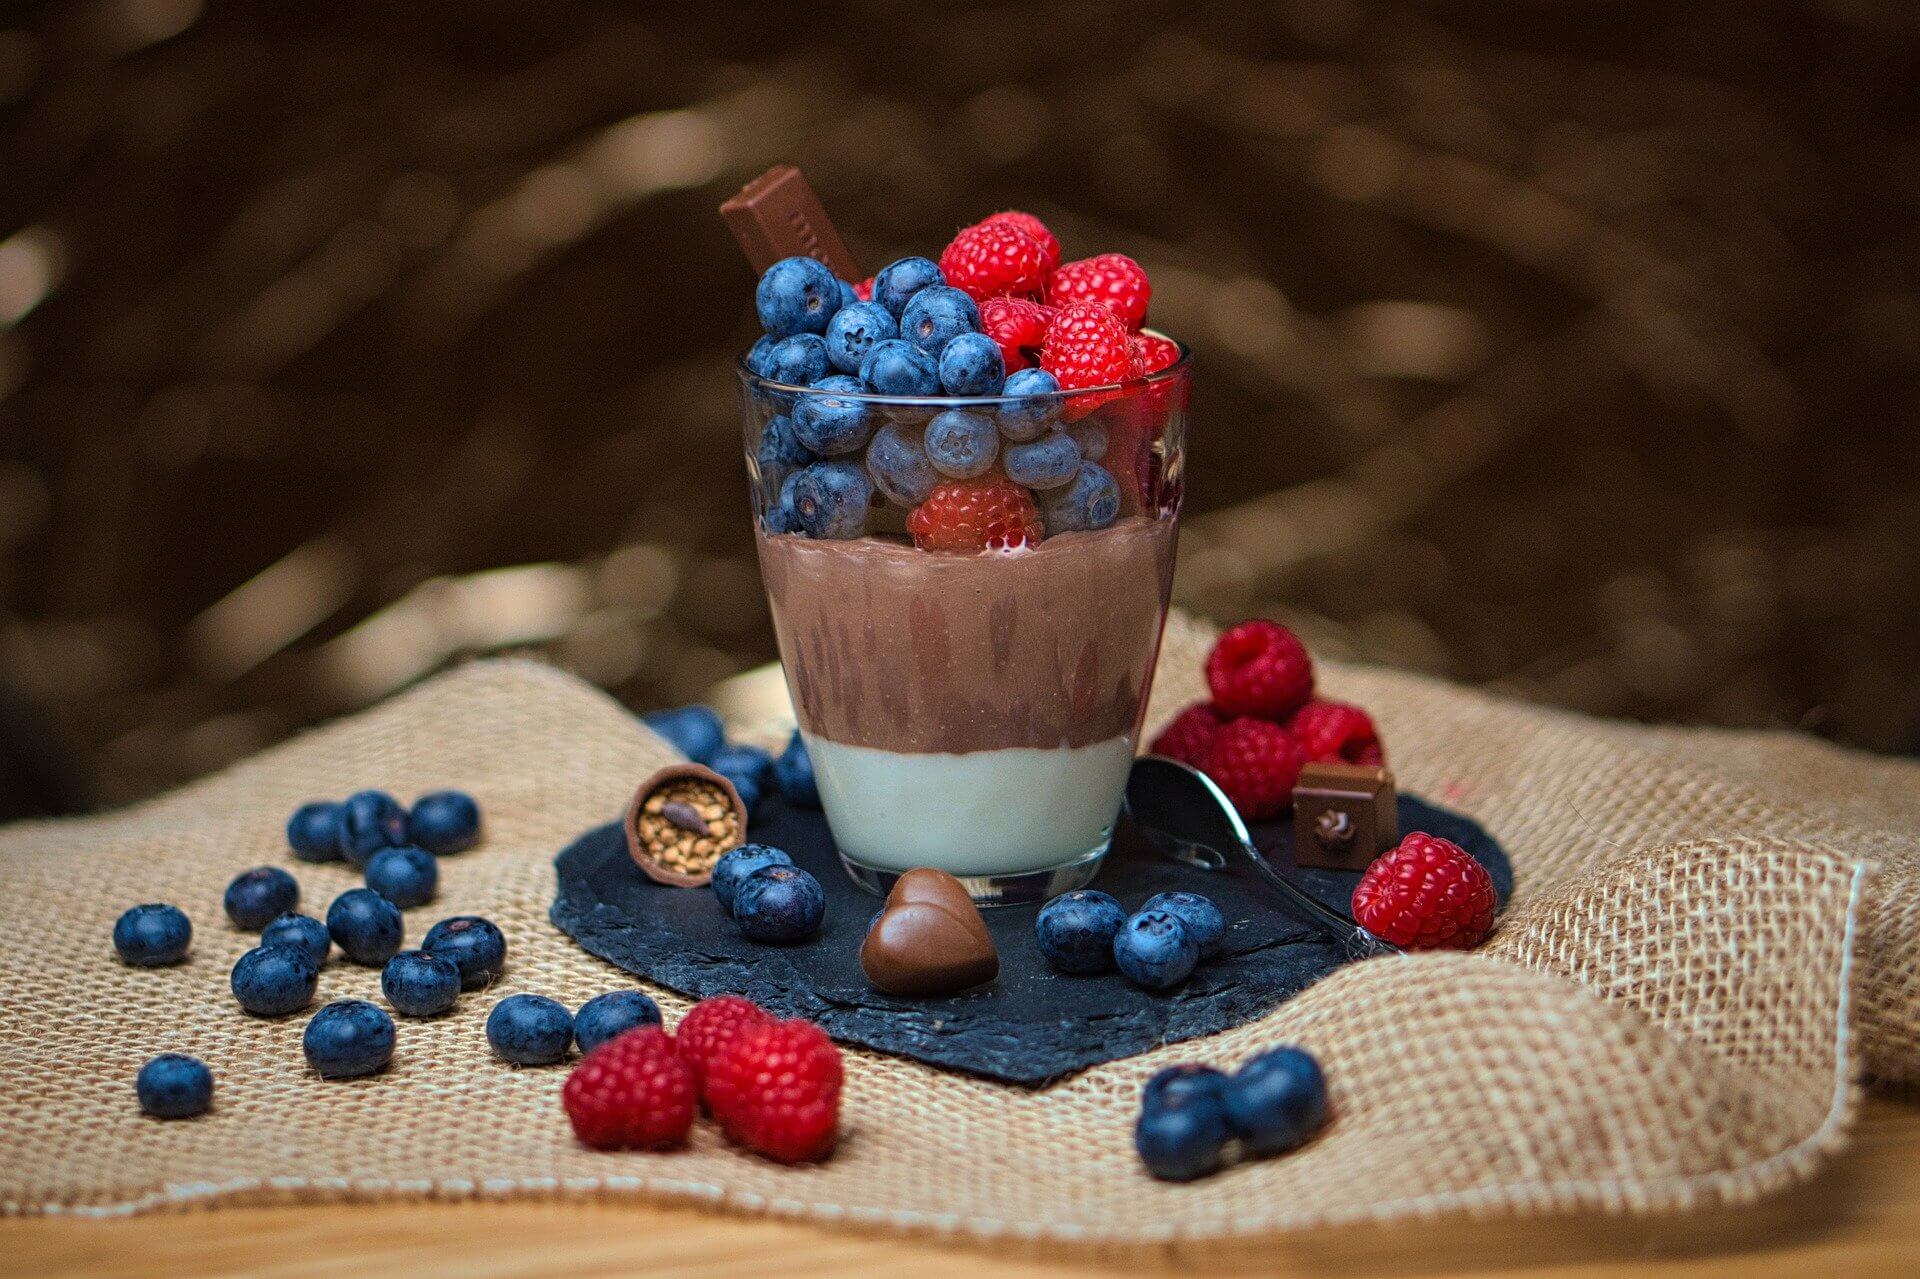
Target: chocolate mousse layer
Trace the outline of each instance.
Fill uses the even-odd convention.
[[[1062,534],[1024,552],[971,555],[932,553],[876,537],[839,541],[760,535],[759,555],[785,669],[802,728],[836,742],[903,752],[963,752],[1014,747],[1080,747],[1135,732],[1156,658],[1170,592],[1175,542],[1174,522],[1129,517],[1102,531]]]

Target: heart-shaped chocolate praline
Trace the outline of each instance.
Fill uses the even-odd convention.
[[[997,951],[976,906],[956,878],[944,872],[923,868],[908,872],[896,884],[862,944],[859,961],[871,984],[886,993],[909,996],[951,993],[995,979],[999,966]]]

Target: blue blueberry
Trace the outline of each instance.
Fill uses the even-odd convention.
[[[789,501],[803,531],[812,538],[843,539],[856,537],[865,531],[871,502],[872,483],[864,467],[854,462],[836,460],[813,464],[792,475],[783,491],[783,501]]]
[[[352,795],[343,803],[342,840],[340,851],[347,861],[356,868],[362,867],[372,854],[382,848],[405,845],[406,811],[390,794],[375,790],[366,790]]]
[[[408,813],[407,836],[409,843],[438,856],[456,854],[473,847],[479,840],[482,820],[479,805],[471,796],[461,791],[447,790],[427,794],[418,798]]]
[[[1035,919],[1036,940],[1044,959],[1055,970],[1067,973],[1097,973],[1111,970],[1114,965],[1114,939],[1126,920],[1126,912],[1115,898],[1105,892],[1082,889],[1062,894],[1045,903]]]
[[[841,309],[860,303],[859,297],[852,284],[845,280],[838,280]]]
[[[1152,990],[1166,989],[1182,982],[1192,973],[1199,960],[1199,947],[1181,919],[1165,910],[1139,911],[1125,922],[1113,939],[1113,958],[1121,973],[1133,984]]]
[[[726,852],[718,859],[711,873],[710,886],[723,909],[731,913],[737,888],[744,879],[764,867],[775,865],[792,866],[791,856],[782,849],[748,842]]]
[[[1224,1085],[1225,1114],[1234,1132],[1242,1138],[1248,1150],[1256,1155],[1277,1153],[1299,1146],[1325,1122],[1329,1110],[1325,1079],[1316,1059],[1298,1047],[1284,1046],[1266,1051],[1247,1062]]]
[[[392,1057],[395,1041],[395,1025],[389,1014],[363,999],[342,999],[325,1004],[309,1021],[303,1035],[303,1049],[309,1065],[323,1078],[342,1078],[369,1075],[382,1069]]]
[[[822,334],[842,303],[841,283],[824,264],[812,258],[796,256],[783,259],[770,266],[756,285],[755,301],[759,320],[766,333],[778,339],[797,334]]]
[[[1219,1170],[1230,1131],[1225,1111],[1217,1093],[1197,1092],[1143,1108],[1136,1126],[1135,1146],[1143,1162],[1154,1177],[1171,1181],[1190,1181]]]
[[[230,990],[243,1009],[254,1015],[270,1017],[284,1016],[306,1007],[314,996],[318,978],[317,966],[305,951],[291,946],[263,945],[243,954],[230,972]]]
[[[1011,441],[1024,443],[1038,439],[1052,427],[1060,412],[1059,384],[1053,374],[1038,368],[1017,370],[1007,377],[1001,394],[1016,403],[1003,404],[998,416],[999,430]]]
[[[992,467],[998,453],[999,435],[990,418],[980,413],[958,409],[950,409],[936,415],[926,428],[923,442],[929,461],[941,474],[954,478],[970,478],[983,474]]]
[[[564,1005],[546,996],[522,993],[508,996],[495,1004],[486,1021],[486,1037],[497,1055],[511,1064],[527,1066],[553,1064],[565,1058],[573,1038],[573,1018]]]
[[[186,1118],[203,1113],[211,1107],[214,1083],[210,1069],[198,1059],[179,1053],[165,1053],[151,1059],[142,1066],[136,1077],[136,1093],[143,1112],[162,1119]]]
[[[825,337],[829,359],[834,368],[845,374],[857,375],[869,353],[878,342],[898,337],[898,325],[896,316],[877,302],[856,302],[838,311],[828,326]]]
[[[1142,1089],[1141,1103],[1143,1109],[1154,1109],[1164,1105],[1182,1104],[1197,1095],[1222,1103],[1227,1077],[1221,1070],[1199,1063],[1182,1063],[1164,1068],[1148,1079]]]
[[[290,873],[278,867],[260,866],[244,872],[231,881],[225,892],[223,902],[226,913],[236,927],[257,932],[279,915],[296,909],[299,898],[299,885]]]
[[[642,717],[642,722],[692,761],[704,764],[712,759],[725,743],[724,729],[718,714],[708,706],[695,704],[651,712]]]
[[[801,443],[811,450],[824,456],[837,456],[856,452],[865,446],[873,431],[872,404],[863,397],[864,389],[856,378],[832,374],[813,383],[812,394],[797,396],[792,415],[794,430]]]
[[[790,804],[803,807],[818,808],[821,803],[815,774],[809,752],[802,737],[796,729],[783,752],[774,760],[773,775],[782,796]]]
[[[931,356],[938,357],[948,342],[959,334],[980,331],[980,317],[977,305],[970,296],[958,289],[943,285],[933,285],[917,291],[908,302],[900,318],[900,336]]]
[[[637,990],[617,990],[594,997],[581,1006],[574,1018],[573,1027],[575,1040],[584,1055],[614,1037],[638,1026],[663,1024],[661,1013],[654,1000]]]
[[[777,340],[769,335],[763,335],[751,347],[744,361],[749,371],[758,377],[767,378],[768,362],[771,351]]]
[[[744,744],[730,744],[715,755],[709,766],[733,783],[750,811],[772,781],[773,756],[760,747]],[[756,802],[748,802],[747,789],[752,789]]]
[[[1057,489],[1075,479],[1082,461],[1078,445],[1065,433],[1055,430],[1035,442],[1009,445],[1004,451],[1004,468],[1008,477],[1018,483],[1037,490]]]
[[[381,984],[383,995],[394,1011],[408,1017],[432,1017],[446,1012],[454,1007],[461,989],[460,971],[451,959],[421,950],[399,951],[387,961],[382,971]]]
[[[1159,893],[1148,899],[1142,906],[1142,911],[1163,910],[1178,917],[1185,926],[1198,947],[1201,958],[1208,958],[1218,953],[1224,941],[1227,924],[1220,909],[1211,899],[1196,893],[1176,891]]]
[[[945,284],[945,277],[936,263],[923,257],[906,257],[893,262],[875,275],[872,293],[873,301],[881,305],[897,318],[902,316],[910,299],[925,287]]]
[[[950,396],[993,396],[1000,394],[1005,378],[1004,358],[997,342],[982,333],[961,333],[951,338],[940,351],[938,365],[942,387]]]
[[[1074,440],[1083,459],[1093,462],[1099,462],[1105,457],[1109,447],[1109,435],[1106,426],[1096,418],[1085,418],[1066,427],[1066,432]]]
[[[325,925],[319,920],[307,915],[289,912],[281,915],[268,923],[262,931],[260,941],[261,946],[285,946],[300,950],[307,955],[317,968],[325,964],[331,952],[331,938]]]
[[[822,887],[811,874],[794,866],[773,865],[762,867],[744,878],[734,891],[732,914],[746,937],[759,943],[786,944],[807,940],[819,933],[827,905]]]
[[[892,502],[902,507],[913,507],[924,501],[941,479],[928,458],[919,431],[896,423],[889,423],[876,432],[867,449],[866,465],[875,487]]]
[[[1082,462],[1071,483],[1041,495],[1039,504],[1048,536],[1074,531],[1098,530],[1111,525],[1119,514],[1120,493],[1117,481],[1105,468],[1090,462]]]
[[[113,942],[120,959],[130,966],[149,967],[165,966],[180,962],[186,955],[192,936],[191,922],[184,912],[172,905],[152,903],[131,907],[117,919],[113,931]]]
[[[318,863],[339,860],[344,839],[344,813],[341,804],[328,801],[317,801],[304,804],[292,814],[287,823],[287,838],[290,848],[301,860]]]
[[[798,469],[817,460],[817,456],[800,440],[790,416],[778,415],[767,421],[755,450],[755,462],[762,489],[769,497],[777,495],[786,478]]]
[[[767,354],[765,379],[788,386],[805,387],[827,375],[830,365],[824,340],[815,334],[802,334],[780,340]]]
[[[436,858],[425,849],[410,846],[379,851],[368,861],[365,871],[366,886],[403,910],[417,907],[432,901],[437,892],[438,872]]]
[[[878,342],[863,362],[859,375],[862,382],[875,394],[904,397],[926,397],[939,395],[941,390],[937,362],[932,356],[900,338]]]
[[[797,513],[791,505],[791,492],[789,487],[783,484],[780,492],[766,506],[761,514],[761,527],[767,536],[788,535],[805,535]]]
[[[329,936],[351,962],[369,966],[383,965],[400,947],[403,931],[403,922],[399,908],[371,888],[355,888],[342,893],[330,904],[326,918]]]
[[[490,921],[478,916],[456,916],[435,924],[422,941],[421,949],[453,961],[460,973],[462,989],[469,990],[485,987],[500,976],[504,969],[506,941],[499,928]]]

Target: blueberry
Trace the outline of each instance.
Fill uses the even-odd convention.
[[[743,934],[751,940],[762,943],[784,944],[807,940],[819,932],[827,905],[822,887],[810,873],[793,866],[773,865],[762,867],[744,878],[733,893],[733,915]]]
[[[926,287],[945,284],[945,277],[936,263],[923,257],[906,257],[893,262],[875,275],[872,298],[897,318],[902,316],[909,301],[917,293]]]
[[[191,922],[184,912],[172,905],[152,903],[131,907],[119,917],[113,929],[113,942],[120,959],[130,966],[153,967],[177,964],[185,957],[192,937]]]
[[[931,356],[938,357],[950,339],[963,333],[980,331],[979,309],[971,297],[958,289],[942,285],[932,285],[915,292],[900,317],[900,336]]]
[[[907,341],[895,339],[877,343],[862,364],[859,375],[862,382],[875,394],[905,397],[926,397],[940,395],[940,386],[937,361],[933,357]]]
[[[1163,910],[1176,916],[1186,927],[1198,947],[1201,958],[1210,958],[1219,951],[1224,941],[1226,925],[1222,912],[1211,899],[1196,893],[1177,891],[1157,893],[1142,905],[1142,911]]]
[[[808,449],[825,456],[838,456],[856,452],[865,447],[873,429],[872,405],[862,397],[864,389],[857,379],[843,375],[833,375],[820,379],[812,385],[812,393],[797,397],[791,419],[798,439]]]
[[[432,901],[437,891],[438,872],[436,858],[424,849],[410,846],[379,851],[368,861],[365,871],[365,885],[402,910],[420,906]]]
[[[790,416],[778,415],[767,421],[755,450],[755,462],[763,493],[771,498],[777,495],[786,478],[796,470],[817,460],[817,455],[801,441]]]
[[[471,848],[479,841],[482,818],[479,805],[469,794],[449,789],[420,796],[409,811],[406,826],[408,842],[437,856],[456,854]]]
[[[341,999],[325,1004],[309,1021],[303,1035],[303,1049],[309,1065],[324,1078],[343,1078],[372,1074],[386,1065],[392,1056],[395,1040],[395,1026],[391,1017],[375,1005],[361,999]]]
[[[165,1119],[185,1118],[203,1113],[211,1107],[214,1082],[210,1069],[198,1059],[179,1053],[165,1053],[151,1059],[142,1066],[136,1077],[136,1093],[142,1110],[149,1115]]]
[[[797,334],[822,334],[841,305],[841,283],[823,263],[808,257],[796,256],[779,260],[763,274],[756,287],[755,299],[758,316],[764,331],[777,339]]]
[[[718,714],[708,706],[695,704],[651,712],[642,717],[642,722],[692,761],[705,764],[725,745],[724,729]]]
[[[744,361],[748,370],[756,376],[763,378],[767,376],[769,354],[777,340],[769,335],[763,335],[751,347]]]
[[[766,380],[789,386],[805,387],[827,375],[830,365],[824,340],[813,334],[803,334],[779,340],[766,356]]]
[[[828,326],[825,337],[830,364],[842,373],[857,375],[868,354],[878,342],[896,338],[899,332],[895,315],[876,302],[857,302],[838,311]]]
[[[341,804],[328,801],[317,801],[304,804],[292,814],[287,823],[286,833],[290,848],[301,860],[318,863],[339,860],[344,839],[344,813]]]
[[[383,995],[393,1010],[407,1017],[432,1017],[446,1012],[454,1007],[461,989],[460,971],[451,959],[421,950],[408,950],[397,953],[388,960],[382,970],[381,985]]]
[[[954,478],[969,478],[981,475],[991,468],[997,456],[999,437],[991,419],[980,413],[952,408],[936,415],[925,430],[924,445],[929,461],[941,474]]]
[[[750,813],[772,781],[773,757],[765,750],[756,746],[741,744],[730,744],[715,755],[709,766],[733,783]]]
[[[1109,450],[1109,436],[1106,426],[1095,418],[1086,418],[1065,428],[1067,433],[1074,441],[1085,461],[1100,462]]]
[[[1018,401],[1002,406],[997,423],[1002,434],[1013,442],[1030,442],[1045,434],[1057,419],[1060,411],[1059,384],[1053,374],[1041,369],[1031,368],[1019,370],[1007,377],[1002,392],[1004,396]]]
[[[1136,1126],[1135,1148],[1151,1174],[1168,1181],[1188,1181],[1210,1174],[1220,1167],[1222,1155],[1230,1133],[1224,1109],[1217,1094],[1199,1093],[1143,1109]]]
[[[575,1015],[573,1024],[575,1040],[583,1054],[630,1029],[645,1025],[662,1025],[662,1016],[654,1000],[637,990],[617,990],[594,997],[581,1006]]]
[[[1039,503],[1048,537],[1064,532],[1102,529],[1113,523],[1119,514],[1120,494],[1117,482],[1105,468],[1090,462],[1082,462],[1070,484],[1044,494]]]
[[[918,506],[942,479],[927,457],[920,432],[897,423],[889,423],[876,432],[867,449],[866,465],[875,487],[892,502],[903,507]]]
[[[1227,1076],[1216,1068],[1198,1063],[1182,1063],[1164,1068],[1148,1079],[1142,1089],[1141,1102],[1143,1109],[1153,1109],[1166,1105],[1182,1104],[1194,1096],[1210,1098],[1221,1104]]]
[[[506,943],[503,933],[490,921],[478,916],[456,916],[435,924],[424,937],[421,949],[451,960],[458,967],[463,990],[482,988],[498,978],[504,969]]]
[[[311,1002],[317,986],[318,968],[306,952],[293,946],[263,945],[243,954],[230,972],[230,989],[242,1008],[254,1015],[270,1017],[284,1016],[304,1008]]]
[[[774,760],[773,775],[783,798],[790,804],[803,807],[819,808],[821,803],[815,774],[808,749],[800,734],[796,729],[783,752]]]
[[[1106,892],[1082,889],[1062,894],[1045,903],[1035,920],[1036,941],[1045,960],[1055,970],[1067,973],[1096,973],[1108,971],[1114,966],[1114,938],[1126,920],[1126,913],[1118,901]]]
[[[730,850],[720,857],[713,868],[710,882],[711,888],[723,909],[731,912],[737,887],[746,878],[763,867],[775,865],[792,866],[791,856],[783,850],[766,845],[747,843]]]
[[[1166,989],[1185,980],[1197,965],[1200,949],[1183,922],[1170,912],[1159,910],[1142,910],[1128,919],[1113,939],[1113,957],[1122,974],[1133,984],[1152,990]]]
[[[231,881],[224,894],[224,909],[235,926],[247,931],[258,931],[280,914],[294,910],[298,906],[299,885],[290,873],[278,867],[260,866],[244,872]]]
[[[564,1005],[546,996],[522,993],[508,996],[495,1004],[486,1021],[486,1037],[497,1055],[511,1064],[527,1066],[553,1064],[565,1058],[573,1038],[573,1018]]]
[[[277,917],[266,925],[261,934],[260,942],[262,946],[287,946],[304,952],[317,968],[325,964],[331,952],[331,938],[325,925],[319,920],[307,915],[289,912]]]
[[[1277,1153],[1300,1145],[1325,1122],[1329,1108],[1324,1076],[1315,1058],[1298,1047],[1284,1046],[1267,1051],[1249,1060],[1224,1085],[1225,1116],[1251,1152],[1258,1154]]]
[[[767,536],[788,535],[804,535],[798,515],[791,505],[791,490],[783,484],[780,493],[770,501],[761,513],[761,527]]]
[[[403,932],[403,923],[399,908],[370,888],[355,888],[342,893],[329,906],[325,921],[331,938],[349,960],[362,965],[381,966],[399,949]]]
[[[840,294],[840,306],[842,310],[849,306],[861,303],[859,297],[852,284],[845,280],[837,280]]]
[[[1037,490],[1055,489],[1070,482],[1076,477],[1082,460],[1079,448],[1072,438],[1060,431],[1056,430],[1031,443],[1009,445],[1004,451],[1004,468],[1008,477],[1018,483]]]
[[[1004,358],[998,345],[992,338],[980,333],[961,333],[949,340],[940,351],[938,365],[942,388],[951,396],[993,396],[1000,394],[1005,378]]]
[[[340,851],[348,862],[357,868],[362,867],[370,856],[381,848],[405,845],[406,811],[389,793],[369,789],[352,795],[343,804],[342,840]]]
[[[812,538],[844,539],[857,537],[865,530],[871,501],[872,485],[864,467],[854,462],[838,460],[813,464],[792,475],[783,489],[783,501],[790,502],[803,532]]]

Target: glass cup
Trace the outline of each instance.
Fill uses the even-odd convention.
[[[1168,606],[1181,498],[1190,359],[1184,349],[1174,367],[1127,385],[1042,396],[957,399],[890,397],[778,385],[740,368],[746,454],[760,563],[798,726],[811,755],[827,820],[848,872],[860,885],[884,894],[901,872],[928,865],[955,874],[981,904],[1038,900],[1091,881],[1108,847],[1133,757]],[[958,483],[990,490],[1011,516],[989,549],[921,549],[970,538],[914,509],[955,470],[985,465],[984,473]],[[948,474],[935,471],[925,450],[929,431]],[[1045,533],[1024,546],[1006,528]]]

